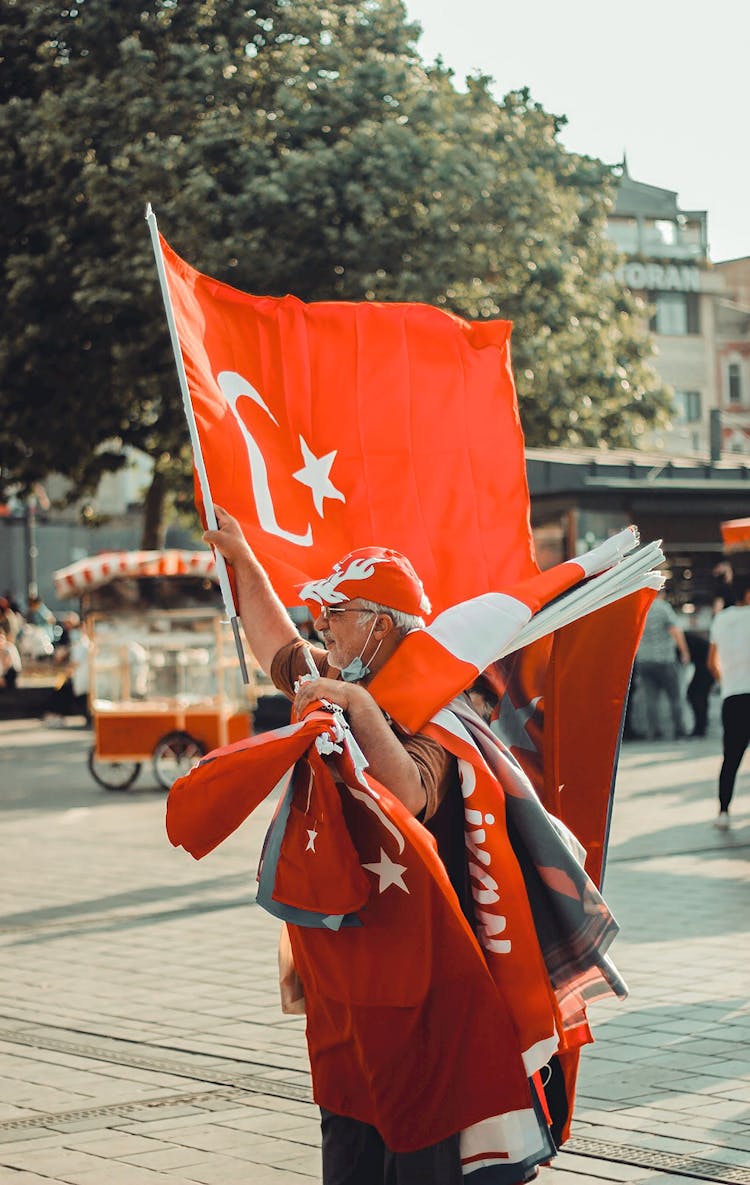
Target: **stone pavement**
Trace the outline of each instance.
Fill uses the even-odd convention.
[[[164,798],[147,772],[128,793],[102,791],[90,778],[84,761],[91,736],[81,727],[51,729],[32,720],[0,721],[0,1183],[66,1182],[70,1185],[299,1185],[320,1179],[317,1112],[311,1102],[302,1020],[279,1013],[275,967],[277,924],[253,902],[254,870],[271,803],[200,864],[169,846],[163,828]],[[711,828],[719,747],[715,723],[707,740],[630,743],[623,747],[605,892],[623,928],[612,953],[632,987],[629,1001],[598,1006],[593,1014],[597,1043],[583,1054],[574,1137],[541,1180],[546,1185],[712,1181],[750,1183],[750,769],[739,775],[734,828],[726,835]]]

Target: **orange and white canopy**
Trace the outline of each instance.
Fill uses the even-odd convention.
[[[103,586],[121,578],[144,577],[198,576],[218,580],[213,553],[209,551],[191,551],[171,549],[158,551],[129,551],[109,552],[87,557],[56,571],[53,575],[56,596],[63,598],[79,595]]]

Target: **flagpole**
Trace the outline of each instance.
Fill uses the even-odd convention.
[[[166,273],[156,219],[150,203],[148,203],[145,216],[149,229],[177,371],[184,409],[193,450],[195,467],[204,505],[204,511],[208,528],[216,531],[218,527],[208,477],[203,457],[182,354]],[[226,613],[232,628],[243,682],[248,685],[249,677],[240,632],[237,612],[224,556],[215,548],[215,562]]]

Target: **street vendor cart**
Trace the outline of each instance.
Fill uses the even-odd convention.
[[[89,755],[89,770],[96,781],[108,790],[125,790],[134,783],[144,762],[150,762],[158,784],[166,789],[208,751],[250,735],[250,714],[256,705],[257,691],[254,662],[246,655],[250,681],[243,683],[233,636],[223,617],[213,572],[213,555],[209,552],[115,552],[85,560],[54,573],[57,596],[79,596],[89,645],[89,701],[95,740]]]

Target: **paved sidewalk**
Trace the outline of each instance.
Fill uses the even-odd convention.
[[[310,1096],[302,1020],[278,1012],[275,956],[277,924],[253,904],[254,870],[271,803],[200,864],[170,847],[163,830],[164,796],[144,772],[129,793],[104,792],[93,783],[84,764],[90,735],[82,728],[52,729],[26,720],[0,722],[0,1183],[88,1185],[301,1185],[320,1176],[318,1121]],[[549,1185],[707,1180],[750,1184],[750,768],[739,776],[734,829],[725,835],[712,829],[719,743],[715,734],[704,740],[627,744],[623,750],[605,892],[623,928],[612,953],[632,987],[629,1001],[599,1006],[593,1016],[598,1042],[584,1053],[573,1139],[541,1180]]]

